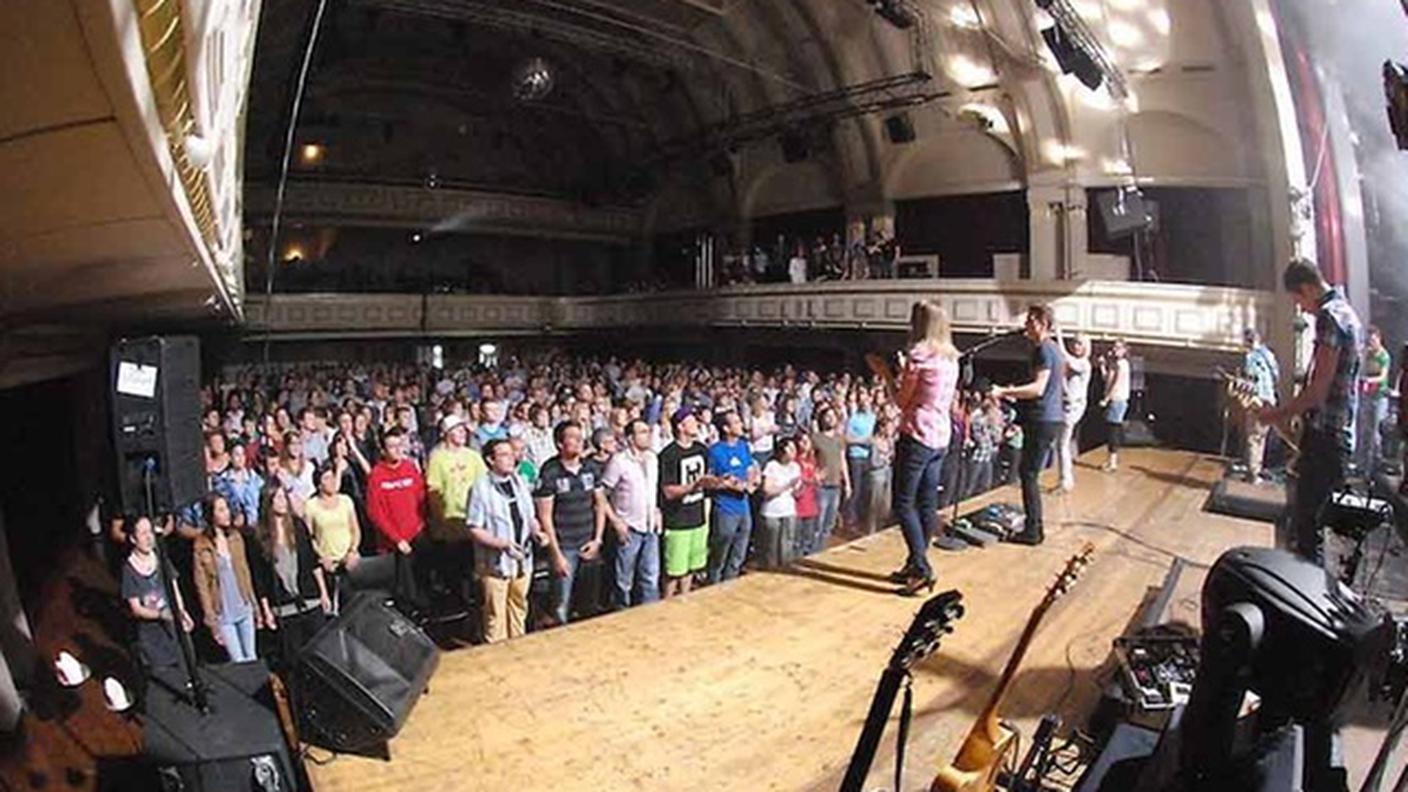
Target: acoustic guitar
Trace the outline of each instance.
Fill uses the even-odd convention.
[[[1001,722],[999,715],[1003,702],[1014,682],[1017,671],[1045,615],[1056,602],[1069,591],[1088,565],[1094,551],[1094,545],[1087,542],[1080,551],[1069,559],[1062,572],[1032,613],[992,695],[971,729],[953,762],[939,771],[930,787],[931,792],[995,792],[998,778],[1004,767],[1015,762],[1016,732]]]
[[[889,396],[893,400],[897,398],[898,392],[898,387],[894,372],[889,363],[883,356],[873,353],[868,353],[863,357],[871,372],[881,380],[885,387]]]

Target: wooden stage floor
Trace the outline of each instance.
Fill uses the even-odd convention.
[[[903,542],[894,529],[829,550],[789,573],[757,573],[680,598],[497,645],[448,652],[401,734],[390,745],[391,761],[344,756],[310,770],[319,792],[390,792],[394,790],[835,790],[845,769],[881,670],[919,602],[895,596],[882,577],[903,561]],[[931,550],[941,589],[961,589],[968,612],[938,652],[915,670],[915,715],[906,763],[906,789],[926,789],[937,765],[950,760],[992,687],[1030,612],[1069,556],[1087,539],[1098,551],[1080,584],[1054,607],[1028,656],[1004,714],[1029,736],[1041,714],[1054,710],[1069,724],[1083,724],[1098,699],[1113,639],[1124,631],[1151,588],[1158,588],[1176,556],[1191,562],[1172,607],[1174,617],[1197,624],[1197,593],[1207,566],[1228,546],[1271,543],[1271,526],[1203,512],[1202,505],[1223,467],[1218,460],[1184,452],[1129,448],[1121,472],[1106,475],[1083,463],[1073,496],[1047,495],[1047,543],[1038,549],[1006,545],[954,554]],[[866,788],[892,786],[894,720]],[[973,502],[1019,500],[1016,489],[1008,486]]]

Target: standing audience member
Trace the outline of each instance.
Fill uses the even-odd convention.
[[[482,622],[485,642],[495,643],[525,634],[529,587],[533,566],[533,545],[541,540],[539,526],[534,516],[532,496],[526,483],[516,473],[516,460],[511,446],[506,439],[491,439],[482,448],[489,469],[471,488],[466,520],[476,546],[476,573],[482,588]]]
[[[659,453],[661,515],[664,528],[665,598],[690,592],[695,574],[704,571],[708,565],[709,536],[706,515],[705,492],[716,483],[708,473],[708,456],[706,447],[698,441],[699,421],[688,407],[679,407],[670,418],[674,431],[674,440]]]
[[[867,476],[867,486],[870,493],[862,522],[862,531],[866,534],[872,534],[886,526],[891,512],[892,466],[895,454],[895,423],[889,416],[880,416],[877,422]]]
[[[351,498],[339,491],[336,473],[329,467],[319,472],[317,496],[306,503],[305,512],[319,562],[325,574],[333,576],[332,599],[335,613],[341,605],[341,582],[346,572],[354,570],[360,562],[359,549],[362,531],[357,513]],[[295,502],[290,492],[288,498],[291,508]],[[278,486],[287,493],[287,487]]]
[[[1105,391],[1101,403],[1108,432],[1109,457],[1102,470],[1113,472],[1118,470],[1119,451],[1123,444],[1123,425],[1128,407],[1131,391],[1131,375],[1125,342],[1121,339],[1116,339],[1109,353],[1102,363]]]
[[[721,440],[709,448],[709,474],[717,478],[719,486],[714,492],[709,536],[710,552],[708,579],[711,584],[735,578],[739,575],[745,562],[752,532],[752,517],[747,497],[758,488],[760,473],[747,444],[743,439],[743,423],[736,411],[726,410],[718,415]]]
[[[1357,464],[1361,472],[1371,476],[1380,461],[1382,445],[1380,428],[1388,414],[1389,377],[1391,366],[1391,355],[1383,343],[1382,333],[1378,327],[1370,325],[1367,330],[1367,338],[1359,381],[1361,405],[1358,414]]]
[[[155,548],[156,537],[151,519],[143,514],[134,521],[130,538],[132,549],[122,569],[121,595],[127,604],[129,612],[137,622],[137,650],[144,667],[150,672],[178,665],[181,661],[176,624],[179,617],[180,629],[190,633],[194,627],[194,622],[182,603],[179,586],[172,587],[177,600],[175,609],[168,604],[165,574],[160,568]]]
[[[468,447],[468,427],[464,417],[451,413],[443,418],[440,425],[441,440],[432,451],[426,464],[425,483],[427,493],[429,557],[425,560],[439,577],[439,583],[466,601],[470,598],[464,587],[473,564],[472,550],[465,522],[470,488],[487,469],[480,455]]]
[[[368,481],[368,516],[378,534],[380,551],[395,553],[394,593],[399,606],[414,614],[425,611],[421,597],[429,589],[425,577],[429,566],[420,562],[422,551],[427,550],[427,538],[424,533],[426,506],[426,489],[423,477],[415,462],[408,458],[405,433],[398,428],[388,432],[383,440],[383,457],[373,468]]]
[[[277,478],[290,495],[292,506],[296,514],[303,514],[305,504],[317,491],[314,475],[315,466],[305,458],[302,437],[297,431],[289,431],[284,435],[283,448],[275,474]]]
[[[1066,377],[1063,402],[1064,417],[1060,435],[1056,443],[1056,453],[1060,475],[1059,489],[1065,493],[1074,490],[1074,460],[1079,454],[1079,438],[1077,430],[1086,409],[1092,368],[1089,358],[1089,343],[1086,335],[1078,334],[1072,340],[1070,348],[1066,356]]]
[[[261,516],[255,531],[256,546],[250,556],[254,581],[258,592],[265,625],[277,634],[280,664],[290,669],[295,656],[322,625],[333,608],[323,568],[319,563],[308,530],[292,512],[287,492],[277,483],[264,493]]]
[[[1049,458],[1050,452],[1060,435],[1065,413],[1062,396],[1065,382],[1064,357],[1051,335],[1054,317],[1049,305],[1037,304],[1028,307],[1024,331],[1033,348],[1030,364],[1031,378],[1026,384],[993,388],[995,396],[1027,402],[1027,413],[1022,427],[1021,452],[1019,467],[1025,523],[1024,531],[1009,538],[1012,542],[1029,545],[1039,545],[1045,540],[1039,477]]]
[[[796,495],[797,507],[797,526],[794,546],[791,552],[793,558],[799,558],[810,554],[816,537],[820,508],[818,495],[820,483],[820,478],[815,451],[810,433],[802,432],[796,435],[797,453],[797,461],[801,474],[801,486]]]
[[[891,577],[901,584],[900,595],[914,596],[922,589],[932,590],[936,577],[927,557],[928,538],[937,533],[939,485],[943,459],[948,449],[952,430],[950,413],[958,378],[958,352],[952,342],[950,321],[946,312],[937,302],[926,300],[915,304],[911,312],[909,346],[904,355],[893,398],[901,411],[900,436],[896,444],[891,502],[901,527],[908,553],[906,563]]]
[[[815,553],[826,549],[838,518],[843,500],[849,497],[852,488],[844,441],[840,433],[839,418],[835,409],[828,405],[820,408],[817,417],[818,428],[812,435],[812,444],[815,450],[820,483],[818,490],[818,513],[816,531],[810,541],[807,554]]]
[[[1254,328],[1249,327],[1244,330],[1243,338],[1247,349],[1243,361],[1242,374],[1251,381],[1255,395],[1263,406],[1274,407],[1278,402],[1279,365],[1273,352],[1263,343],[1259,332]],[[1261,421],[1257,413],[1251,412],[1246,417],[1244,425],[1247,473],[1248,480],[1253,483],[1259,482],[1262,472],[1269,426]]]
[[[255,595],[242,535],[234,526],[229,504],[223,496],[211,493],[203,503],[205,527],[193,546],[195,585],[207,627],[215,641],[224,649],[232,662],[245,662],[257,659],[255,640],[256,626],[263,621],[255,606]]]
[[[868,390],[861,389],[857,398],[856,410],[847,418],[845,433],[848,475],[851,486],[851,493],[845,507],[846,522],[853,525],[859,522],[864,505],[868,500],[868,492],[865,487],[876,418],[873,408],[873,400]]]
[[[229,454],[229,467],[215,479],[213,489],[225,496],[233,512],[238,525],[253,526],[258,523],[261,492],[264,486],[264,481],[248,464],[247,448],[245,444],[237,442],[231,446]]]
[[[658,458],[650,449],[651,434],[649,425],[644,420],[632,419],[626,426],[627,439],[625,449],[614,456],[603,474],[602,486],[609,494],[602,502],[608,523],[614,528],[618,542],[615,569],[617,607],[623,609],[635,604],[654,602],[660,598],[659,579],[661,513],[658,506],[659,480]]]
[[[554,578],[553,606],[557,623],[566,624],[572,615],[574,587],[583,564],[600,559],[606,514],[597,506],[603,469],[584,456],[583,428],[573,420],[558,424],[554,431],[557,454],[545,460],[539,474],[537,490],[534,494],[538,519],[542,530],[547,536]]]
[[[796,443],[794,438],[786,437],[777,441],[775,456],[765,464],[762,476],[763,500],[759,511],[762,523],[758,538],[761,566],[766,569],[781,569],[792,561],[792,550],[795,544],[797,515],[796,496],[802,485],[801,469],[795,458]]]

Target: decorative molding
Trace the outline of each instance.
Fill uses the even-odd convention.
[[[558,199],[442,187],[431,189],[422,186],[306,181],[290,181],[285,196],[284,212],[290,218],[435,229],[449,232],[490,231],[502,233],[628,241],[640,233],[641,215],[637,210],[612,207],[593,208]],[[247,192],[247,215],[251,218],[266,218],[273,212],[274,190],[266,185],[249,185]]]
[[[731,287],[708,292],[680,292],[592,297],[543,297],[337,294],[277,295],[269,302],[251,298],[247,310],[249,330],[276,336],[445,335],[564,333],[625,328],[720,327],[806,327],[900,331],[907,329],[910,307],[917,298],[936,299],[948,309],[958,333],[986,334],[1020,327],[1028,304],[1050,303],[1066,332],[1082,331],[1098,339],[1120,336],[1135,345],[1234,353],[1242,347],[1241,329],[1252,325],[1267,333],[1275,300],[1272,293],[1232,288],[1114,282],[1003,282],[964,279]]]

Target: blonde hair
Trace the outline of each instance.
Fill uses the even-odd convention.
[[[957,359],[959,353],[952,340],[951,322],[945,309],[934,300],[921,300],[914,304],[911,311],[909,338],[910,345],[926,344],[941,356],[950,359]]]

